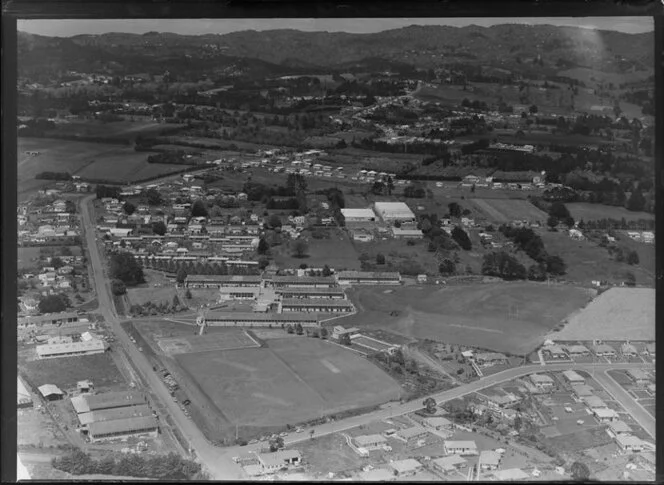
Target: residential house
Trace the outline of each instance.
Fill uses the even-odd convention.
[[[396,433],[395,437],[405,442],[410,445],[414,444],[428,435],[427,429],[423,427],[416,426],[414,427],[408,428],[400,430]]]
[[[484,353],[477,353],[474,358],[475,362],[480,365],[492,365],[506,362],[507,358],[504,354],[495,352],[488,352]]]
[[[464,456],[469,455],[477,455],[478,453],[477,446],[475,441],[469,440],[460,441],[456,440],[445,440],[444,443],[444,450],[447,455],[455,454]]]
[[[297,450],[279,450],[272,453],[259,453],[256,455],[260,465],[264,472],[274,472],[292,465],[296,465],[301,463],[301,453]]]
[[[568,383],[572,384],[577,383],[584,384],[585,382],[585,378],[580,375],[576,372],[572,370],[562,371],[563,376]]]
[[[647,343],[644,350],[644,353],[652,357],[655,357],[656,353],[656,346],[654,342],[650,342],[652,343]]]
[[[598,344],[592,346],[592,350],[595,355],[602,357],[611,357],[616,355],[615,349],[609,345],[605,344]]]
[[[589,355],[590,353],[589,349],[583,345],[571,345],[569,346],[565,346],[564,348],[570,357],[575,357]]]
[[[481,470],[494,470],[498,468],[500,464],[502,458],[501,454],[495,451],[491,450],[484,450],[480,452],[479,457],[478,463]]]
[[[584,240],[585,238],[583,234],[580,230],[576,229],[571,229],[567,232],[569,233],[569,237],[574,240]]]
[[[621,352],[623,356],[637,356],[638,353],[636,349],[631,343],[627,342],[626,342],[621,345]]]
[[[592,410],[598,409],[607,408],[606,404],[600,397],[593,395],[590,396],[582,397],[582,399],[586,405]]]
[[[635,384],[639,386],[643,386],[647,385],[650,381],[649,375],[641,369],[628,369],[627,374],[632,380]]]
[[[619,435],[624,435],[631,434],[632,430],[628,424],[621,420],[615,420],[617,421],[612,421],[608,423],[608,429],[613,435],[615,437]]]
[[[561,346],[553,344],[543,347],[543,351],[547,353],[554,359],[565,359],[568,357],[567,355]]]
[[[487,400],[489,406],[495,409],[509,408],[514,406],[523,400],[518,396],[511,393],[506,393],[504,394],[495,394],[486,396]]]
[[[457,454],[452,455],[432,460],[432,465],[433,469],[443,473],[447,473],[467,466],[467,460],[463,458]]]
[[[623,452],[641,452],[644,448],[644,443],[641,439],[630,434],[620,434],[615,437],[615,441]]]
[[[401,477],[407,476],[411,476],[416,474],[423,469],[423,465],[418,461],[412,458],[407,459],[394,461],[388,465]]]
[[[434,429],[438,431],[450,431],[453,427],[453,423],[449,420],[443,417],[428,417],[423,420],[423,425]]]
[[[501,481],[509,481],[528,480],[532,477],[522,470],[518,468],[510,468],[512,469],[499,470],[493,471],[492,475],[496,480]]]
[[[548,390],[552,389],[555,383],[553,379],[549,376],[544,374],[533,374],[529,376],[531,381],[538,389],[543,390]]]
[[[373,434],[369,435],[363,435],[352,438],[356,446],[370,451],[373,450],[383,449],[387,444],[386,438],[379,434]]]
[[[581,399],[585,397],[594,395],[594,389],[590,386],[586,384],[572,383],[571,387],[573,392],[577,397]]]
[[[615,410],[607,408],[599,408],[591,410],[599,423],[608,423],[613,421],[617,421],[619,419],[619,415]]]

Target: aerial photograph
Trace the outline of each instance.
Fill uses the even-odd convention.
[[[655,481],[655,43],[652,17],[506,18],[18,20],[17,40],[17,292],[17,455],[20,477],[33,480],[458,481]]]

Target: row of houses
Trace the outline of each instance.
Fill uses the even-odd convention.
[[[619,354],[629,357],[639,356],[637,348],[631,342],[625,342],[620,345],[619,351],[609,344],[603,343],[595,343],[589,348],[584,345],[578,344],[563,345],[553,344],[545,345],[541,350],[553,359],[566,359],[576,357],[588,356],[592,354],[601,357],[613,357]],[[646,344],[642,352],[644,355],[655,356],[655,343],[651,342]]]

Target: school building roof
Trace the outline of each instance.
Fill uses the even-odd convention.
[[[158,429],[158,423],[155,417],[149,416],[142,417],[135,417],[108,421],[94,422],[89,424],[88,429],[91,436],[101,436],[111,434],[128,434],[134,432],[149,430],[154,430]]]
[[[97,410],[133,406],[148,403],[145,395],[137,391],[129,391],[127,392],[119,391],[93,395],[74,396],[71,400],[78,414],[85,412],[95,411]]]

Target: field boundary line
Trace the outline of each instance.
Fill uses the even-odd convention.
[[[261,345],[245,330],[243,330],[243,332],[255,345],[255,347],[260,347]],[[242,348],[252,348],[250,347],[239,347]],[[230,350],[235,350],[233,349],[232,349]]]
[[[353,351],[362,355],[366,357],[369,355],[359,350],[348,347],[337,343],[330,340],[327,340],[328,343],[338,346],[345,349]]]
[[[284,359],[273,350],[268,347],[269,350],[274,357],[280,362],[295,376],[297,380],[301,383],[308,389],[314,393],[320,400],[323,406],[327,405],[327,401],[319,394],[317,390],[310,386]]]

